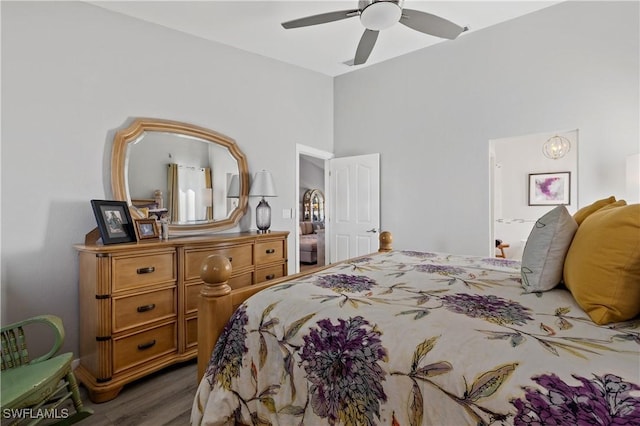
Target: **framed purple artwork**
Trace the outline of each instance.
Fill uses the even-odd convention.
[[[529,188],[528,205],[533,206],[556,205],[570,205],[570,184],[571,172],[555,172],[553,173],[541,173],[529,174]]]

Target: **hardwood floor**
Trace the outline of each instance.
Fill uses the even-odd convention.
[[[198,384],[196,380],[197,372],[197,364],[195,360],[185,363],[175,365],[125,386],[119,395],[113,400],[99,404],[92,403],[88,398],[85,387],[81,386],[82,399],[86,406],[94,409],[94,414],[77,424],[87,426],[178,426],[189,425],[191,408]]]

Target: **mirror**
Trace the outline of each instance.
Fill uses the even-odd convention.
[[[526,241],[537,220],[556,205],[565,204],[561,201],[546,201],[542,203],[531,203],[531,176],[548,174],[552,176],[556,174],[569,176],[567,191],[561,191],[569,203],[565,205],[571,214],[576,212],[578,204],[578,158],[579,130],[571,130],[539,133],[489,140],[490,175],[490,220],[491,239],[487,242],[492,253],[503,255],[508,259],[521,260]],[[545,141],[559,135],[570,141],[570,150],[561,158],[553,159],[546,157],[543,150]],[[501,251],[498,245],[504,246]],[[524,157],[528,161],[521,161]]]
[[[159,119],[137,118],[128,127],[115,132],[111,163],[111,180],[113,195],[116,200],[127,202],[134,218],[145,217],[148,212],[167,219],[169,223],[169,235],[187,235],[217,231],[235,226],[243,215],[248,205],[249,178],[246,158],[233,139],[211,130],[181,122]]]

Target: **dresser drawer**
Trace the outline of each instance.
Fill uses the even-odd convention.
[[[135,334],[120,338],[114,339],[114,374],[139,364],[149,361],[154,358],[177,351],[177,343],[176,322],[174,322]]]
[[[260,283],[262,282],[271,280],[285,276],[286,274],[285,267],[286,269],[286,264],[282,263],[284,264],[274,265],[268,267],[258,268],[256,272],[256,283]]]
[[[115,333],[147,323],[165,318],[175,317],[177,313],[176,286],[160,290],[150,291],[130,296],[122,297],[113,297],[112,303],[113,309],[113,332]]]
[[[186,319],[186,348],[189,348],[193,346],[197,345],[198,339],[197,321],[197,317]]]
[[[185,280],[195,279],[200,277],[201,267],[204,259],[210,255],[216,254],[226,257],[231,261],[232,271],[238,270],[252,266],[253,253],[251,243],[246,245],[234,246],[218,249],[189,250],[185,252]]]
[[[275,241],[257,242],[255,245],[255,261],[257,266],[270,263],[284,260],[284,257],[286,240],[273,240]]]
[[[151,254],[135,256],[119,257],[114,257],[112,261],[113,292],[159,283],[177,280],[176,279],[175,251],[165,253]]]

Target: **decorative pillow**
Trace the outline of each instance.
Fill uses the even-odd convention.
[[[593,203],[578,210],[573,216],[573,217],[579,226],[587,217],[601,208],[612,203],[617,202],[614,196],[607,197],[609,198],[599,200]]]
[[[564,267],[564,281],[578,303],[588,314],[595,323],[602,324],[629,320],[640,314],[640,203],[626,206],[607,206],[590,215],[579,227],[567,255]]]
[[[578,226],[565,206],[557,206],[537,220],[527,240],[523,253],[521,270],[522,284],[526,292],[538,292],[550,290],[561,282],[565,257]]]

